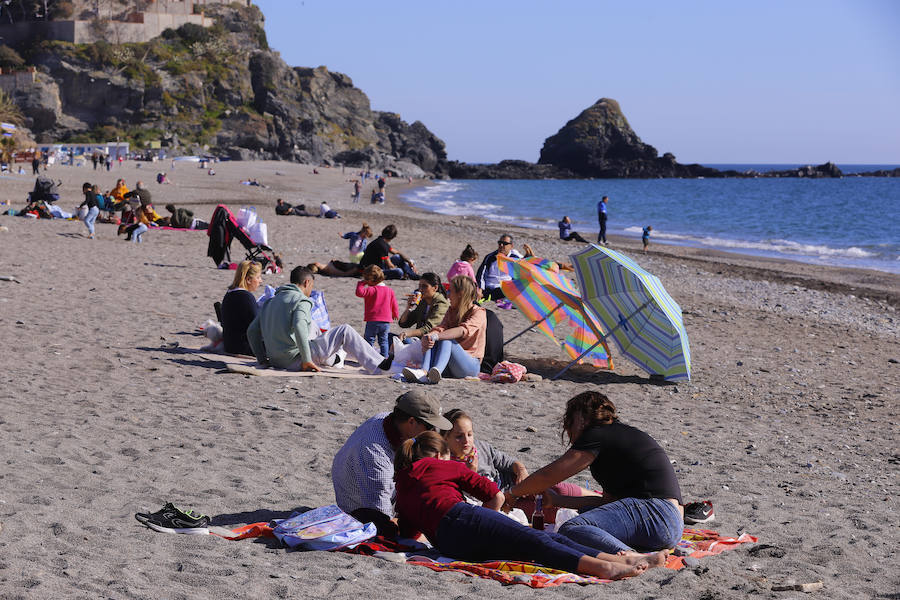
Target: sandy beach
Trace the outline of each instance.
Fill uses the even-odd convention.
[[[446,380],[432,388],[447,409],[459,406],[474,416],[476,435],[517,456],[533,471],[563,453],[558,426],[565,401],[580,391],[599,388],[613,399],[623,420],[652,434],[673,458],[685,500],[711,499],[719,516],[710,527],[728,536],[748,532],[761,542],[702,560],[699,567],[676,572],[657,568],[633,579],[602,585],[532,589],[341,553],[289,552],[272,543],[156,533],[136,522],[133,513],[158,510],[166,501],[213,516],[216,525],[236,525],[284,517],[297,507],[333,503],[331,457],[356,426],[375,413],[388,410],[409,385],[386,379],[253,377],[220,372],[220,364],[180,351],[206,343],[196,332],[229,285],[234,272],[214,269],[204,232],[149,231],[140,245],[125,243],[113,224],[97,224],[97,240],[88,240],[82,222],[0,216],[0,274],[19,281],[0,281],[0,354],[4,369],[0,416],[0,598],[359,598],[405,597],[728,598],[897,598],[900,581],[898,398],[900,387],[900,275],[827,267],[656,244],[642,256],[639,239],[610,241],[659,278],[683,309],[694,363],[691,383],[657,386],[613,349],[615,373],[576,367],[561,380],[507,385]],[[64,180],[62,207],[69,210],[81,202],[81,183],[90,180],[109,190],[117,177],[145,180],[160,214],[167,202],[186,207],[207,220],[216,204],[255,206],[269,227],[269,241],[289,267],[348,255],[341,235],[367,221],[376,232],[391,222],[400,230],[393,244],[415,260],[418,270],[444,274],[468,242],[484,256],[504,230],[545,257],[563,261],[580,246],[558,240],[555,232],[516,228],[475,218],[449,217],[416,210],[397,200],[403,186],[388,182],[386,205],[368,205],[371,181],[363,188],[361,204],[351,204],[351,172],[288,163],[222,162],[213,178],[191,164],[115,168],[110,172],[71,167],[53,167],[48,175]],[[508,356],[541,375],[550,376],[564,364],[565,354],[539,333],[529,333],[507,346]],[[354,279],[316,278],[316,289],[324,290],[333,324],[348,323],[362,332],[363,302],[353,295]],[[313,208],[324,199],[343,215],[339,220],[275,216],[276,198]],[[34,178],[14,175],[0,180],[0,199],[21,209]],[[509,337],[529,324],[517,311],[498,311]],[[825,588],[813,594],[772,590],[780,584],[822,582]],[[410,281],[393,281],[398,297],[415,289]],[[154,175],[166,167],[173,184],[157,185]],[[287,282],[287,273],[264,277],[274,287]],[[263,181],[267,188],[239,185],[247,177]],[[232,259],[241,260],[244,249],[233,243]]]

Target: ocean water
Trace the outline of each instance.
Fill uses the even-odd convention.
[[[900,178],[869,178],[847,177],[840,179],[666,179],[644,180],[452,180],[406,194],[406,201],[440,214],[480,216],[528,227],[556,230],[558,221],[567,214],[573,222],[575,230],[593,242],[597,234],[596,204],[603,195],[609,195],[607,233],[639,238],[644,225],[653,225],[651,243],[687,245],[821,264],[867,268],[900,274]],[[720,168],[790,168],[795,165],[716,165]],[[892,165],[866,165],[864,169],[896,167]]]

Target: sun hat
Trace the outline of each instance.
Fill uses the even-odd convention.
[[[448,430],[452,429],[452,424],[442,414],[443,412],[439,400],[425,390],[410,390],[398,397],[396,401],[396,408],[397,408],[410,416],[418,419],[434,427],[439,430]]]

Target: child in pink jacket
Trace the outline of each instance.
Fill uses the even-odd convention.
[[[381,268],[376,265],[370,265],[363,270],[362,280],[357,283],[356,296],[364,298],[364,316],[365,326],[364,337],[367,342],[378,348],[383,356],[387,357],[389,353],[388,335],[391,322],[397,320],[399,316],[398,304],[393,289],[383,284],[385,277]]]

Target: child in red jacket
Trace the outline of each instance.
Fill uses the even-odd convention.
[[[650,567],[661,566],[665,561],[665,551],[646,555],[634,553],[615,555],[600,553],[560,535],[527,527],[497,512],[504,502],[504,495],[492,481],[474,472],[461,463],[449,460],[449,450],[443,438],[435,432],[424,432],[415,438],[406,440],[398,450],[395,459],[396,509],[400,534],[406,537],[416,537],[422,532],[443,555],[466,561],[511,560],[535,562],[553,568],[611,579],[617,579],[637,575]],[[484,506],[474,506],[464,501],[463,491],[484,502]]]
[[[385,277],[381,268],[376,265],[370,265],[363,270],[362,279],[357,285],[356,296],[364,298],[364,320],[366,324],[363,337],[369,343],[378,348],[383,356],[387,357],[389,353],[389,346],[388,335],[391,322],[396,321],[399,316],[398,304],[393,289],[384,284]]]

